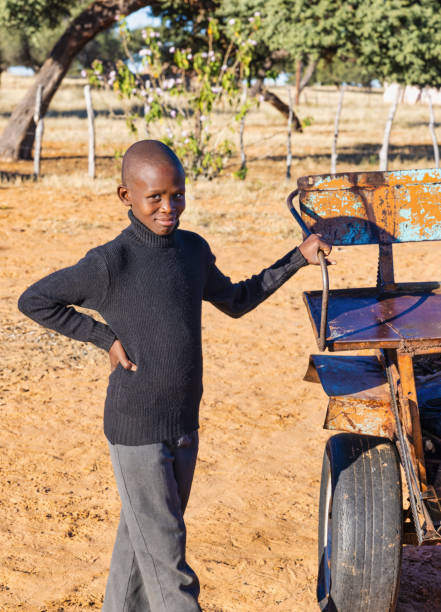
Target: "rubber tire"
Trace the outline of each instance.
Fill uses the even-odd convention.
[[[317,593],[320,609],[327,612],[390,612],[395,610],[400,576],[403,532],[401,476],[397,452],[391,442],[383,438],[346,433],[333,436],[328,440],[324,454],[321,482],[319,518],[319,569]],[[330,512],[329,543],[325,533],[328,508]],[[330,563],[325,555],[330,550]]]

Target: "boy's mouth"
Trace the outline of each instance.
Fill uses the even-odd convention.
[[[171,217],[160,217],[156,219],[156,222],[160,225],[164,227],[169,228],[175,225],[177,220],[178,219],[175,216]]]

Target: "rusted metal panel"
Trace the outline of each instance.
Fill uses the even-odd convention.
[[[410,352],[413,346],[416,350],[426,347],[441,346],[441,294],[414,290],[389,293],[380,293],[376,288],[370,289],[352,289],[331,291],[329,295],[327,341],[328,347],[333,350],[342,350],[362,348],[400,348]],[[304,292],[304,299],[307,306],[316,336],[320,325],[321,303],[321,291]]]
[[[345,431],[369,435],[385,437],[393,441],[395,438],[395,424],[393,415],[389,407],[380,402],[368,401],[358,401],[354,398],[344,398],[330,398],[324,426],[324,429]]]
[[[395,434],[394,418],[390,408],[390,399],[389,390],[383,367],[377,356],[344,356],[312,355],[305,378],[309,380],[320,381],[326,394],[330,397],[324,428],[333,429],[386,437],[392,440]]]
[[[325,239],[336,245],[368,244],[421,241],[430,240],[441,240],[441,169],[425,169],[388,172],[347,173],[331,175],[319,175],[302,177],[298,180],[299,194],[302,218],[311,231],[321,233]]]

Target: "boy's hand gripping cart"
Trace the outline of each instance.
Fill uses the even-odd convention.
[[[312,355],[305,379],[320,383],[330,398],[324,428],[346,431],[329,438],[324,455],[320,499],[318,600],[322,610],[386,612],[395,609],[399,580],[402,543],[429,544],[441,541],[441,375],[421,384],[415,381],[413,363],[415,354],[441,353],[441,282],[395,283],[392,243],[441,240],[441,170],[354,173],[300,177],[296,191],[289,195],[287,205],[306,235],[314,231],[335,246],[379,244],[378,273],[376,287],[330,290],[325,259],[321,253],[323,291],[305,291],[304,299],[320,351],[371,350],[363,356],[336,356]],[[404,474],[406,507],[403,511],[400,463]],[[299,195],[301,217],[293,205],[293,199]],[[439,421],[433,419],[433,408],[438,409]],[[425,425],[434,422],[438,425],[430,431]]]

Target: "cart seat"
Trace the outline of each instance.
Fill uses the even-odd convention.
[[[326,345],[330,351],[373,348],[396,348],[407,349],[441,346],[441,294],[438,283],[419,283],[417,287],[410,283],[396,286],[393,292],[382,292],[376,288],[333,290],[329,292],[328,323],[326,337]],[[316,337],[319,333],[322,299],[322,291],[310,291],[304,293],[304,298]]]
[[[387,348],[419,348],[441,346],[441,294],[420,284],[399,291],[395,282],[392,245],[397,243],[441,240],[441,169],[420,169],[389,172],[368,172],[307,176],[298,179],[298,192],[303,230],[320,233],[323,239],[335,245],[356,245],[379,244],[379,260],[377,288],[330,291],[327,305],[328,289],[329,285],[325,265],[322,270],[323,278],[323,292],[314,291],[306,292],[304,296],[320,349],[341,350],[382,347]],[[292,203],[293,192],[287,200]],[[323,330],[328,319],[328,329]],[[322,313],[322,293],[324,309]]]

